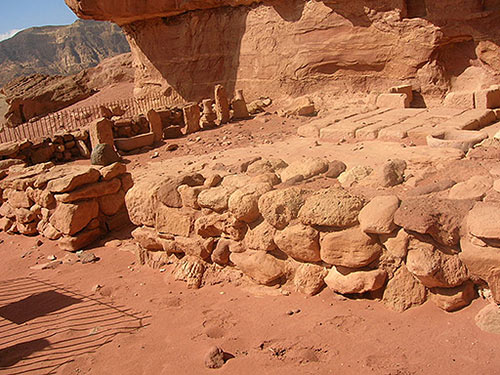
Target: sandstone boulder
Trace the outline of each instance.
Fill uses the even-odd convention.
[[[315,176],[325,172],[328,170],[328,163],[326,160],[319,158],[307,158],[292,163],[287,167],[280,172],[280,179],[284,182],[296,176],[301,175],[304,179],[308,179]]]
[[[180,176],[168,176],[159,180],[161,181],[156,180],[157,191],[153,194],[158,201],[169,207],[176,208],[182,207],[182,200],[178,188],[182,185],[186,185],[192,187],[203,185],[204,181],[203,176],[197,173],[187,174]]]
[[[46,208],[52,208],[55,206],[56,202],[54,195],[49,191],[48,190],[34,189],[30,187],[26,188],[26,193],[31,200],[40,206]]]
[[[338,176],[338,180],[344,188],[350,187],[358,183],[366,178],[373,172],[373,168],[366,166],[356,166],[342,173]]]
[[[99,208],[98,203],[94,200],[90,200],[86,201],[81,201],[77,203],[72,203],[68,204],[64,203],[59,203],[56,209],[50,218],[50,222],[57,230],[66,235],[72,236],[86,227],[90,222],[90,221],[98,216]]]
[[[500,276],[499,272],[500,268],[500,252],[498,247],[493,247],[482,241],[469,235],[461,238],[460,244],[462,250],[459,256],[461,260],[466,266],[471,277],[481,279],[492,285],[491,288],[492,292],[496,291],[497,287],[500,282]],[[493,297],[497,303],[500,303],[500,295],[494,292]]]
[[[321,238],[320,247],[320,255],[322,260],[329,264],[337,266],[342,266],[350,268],[360,268],[368,265],[379,257],[382,252],[382,247],[376,242],[374,238],[363,232],[359,227],[349,229],[336,232],[332,232],[325,235]]]
[[[94,242],[100,239],[103,233],[99,227],[94,229],[90,229],[84,230],[78,233],[74,236],[64,236],[58,240],[58,246],[62,249],[68,251],[77,251],[82,249],[88,246]]]
[[[487,176],[473,176],[467,181],[455,184],[449,191],[449,199],[464,200],[481,200],[491,188],[493,184],[491,177]]]
[[[187,207],[192,208],[197,210],[201,209],[198,203],[198,197],[201,191],[205,189],[202,187],[191,187],[187,185],[180,185],[177,189],[180,196],[183,207]]]
[[[363,206],[363,202],[361,198],[352,195],[342,188],[333,187],[331,188],[318,191],[307,198],[299,213],[299,219],[303,224],[312,225],[319,225],[330,226],[338,228],[346,228],[355,225],[358,221],[358,214]]]
[[[380,94],[377,99],[376,104],[378,108],[389,108],[393,109],[404,108],[409,108],[410,104],[410,99],[406,94],[402,93],[390,93],[388,94]]]
[[[239,269],[257,283],[263,285],[269,285],[281,278],[284,274],[283,267],[277,259],[265,252],[259,251],[247,251],[243,253],[231,253],[230,258],[231,262]]]
[[[198,196],[198,205],[203,208],[207,208],[216,212],[221,213],[227,210],[228,206],[229,198],[232,192],[231,190],[223,186],[213,188],[204,190]]]
[[[68,170],[66,175],[63,177],[51,180],[48,182],[47,187],[48,190],[53,193],[64,193],[72,191],[81,186],[97,182],[100,177],[99,171],[93,168],[84,168],[82,169]]]
[[[272,186],[264,183],[258,184],[253,183],[241,188],[232,193],[228,201],[228,209],[235,218],[246,223],[251,223],[259,218],[260,214],[258,206],[258,200],[263,194],[272,190]]]
[[[464,307],[469,305],[473,299],[475,295],[475,291],[473,282],[468,281],[463,284],[459,286],[452,288],[435,288],[431,289],[430,299],[440,308],[446,311],[450,312],[458,310]]]
[[[100,173],[104,181],[108,181],[113,179],[118,176],[123,174],[126,173],[126,165],[122,163],[118,162],[117,162],[107,166],[106,166],[100,169]]]
[[[259,159],[249,164],[246,171],[250,176],[254,176],[269,173],[273,173],[287,168],[288,164],[281,159]]]
[[[383,270],[379,269],[368,271],[354,271],[340,267],[333,266],[324,280],[327,286],[335,292],[342,294],[361,294],[366,292],[378,290],[383,287],[387,277],[387,273]]]
[[[156,211],[156,215],[155,228],[158,233],[162,233],[180,236],[189,237],[192,231],[194,218],[192,211],[188,211],[188,209],[181,209],[171,208],[162,204],[158,204]]]
[[[206,178],[204,183],[204,187],[209,188],[215,187],[219,185],[222,181],[222,177],[218,174],[217,173],[213,173]]]
[[[391,280],[389,280],[383,294],[383,298],[382,300],[385,305],[395,311],[402,312],[414,306],[422,305],[427,300],[427,290],[403,265],[399,269]]]
[[[185,134],[191,134],[197,132],[201,130],[200,125],[200,119],[201,115],[199,106],[195,103],[191,103],[183,107],[183,112],[185,127]]]
[[[14,155],[18,152],[20,147],[20,143],[15,141],[10,141],[12,142],[6,142],[1,144],[0,147],[0,156],[5,156]]]
[[[138,226],[145,225],[152,227],[155,225],[155,215],[158,202],[156,195],[158,191],[158,178],[155,176],[149,176],[139,181],[126,193],[125,200],[126,206],[132,223]]]
[[[215,85],[215,111],[217,115],[217,120],[219,124],[224,124],[229,122],[230,118],[230,110],[229,103],[225,89],[222,85]]]
[[[327,270],[323,267],[318,265],[307,263],[301,263],[295,271],[293,282],[296,291],[311,296],[316,294],[321,291],[325,284],[324,279],[327,274]]]
[[[227,239],[220,238],[214,250],[211,255],[211,260],[215,263],[219,265],[224,266],[229,264],[229,259],[231,252],[230,248],[233,244],[235,242]]]
[[[120,209],[124,206],[125,202],[125,193],[123,189],[119,189],[119,191],[113,194],[108,195],[104,196],[98,198],[99,207],[101,212],[105,215],[110,216],[114,215],[119,212]]]
[[[403,201],[394,216],[394,220],[395,224],[408,230],[423,234],[429,234],[439,243],[449,246],[454,246],[458,244],[459,240],[459,232],[463,219],[474,204],[472,201],[465,200],[457,201],[444,199],[430,198],[423,200],[419,198],[410,198]]]
[[[244,244],[247,248],[252,250],[267,251],[271,251],[277,248],[274,239],[276,232],[276,228],[263,219],[261,222],[250,225],[249,229],[244,239]]]
[[[489,202],[478,202],[474,206],[467,216],[467,226],[470,233],[477,237],[488,239],[500,240],[500,226],[498,225],[500,218],[500,204]]]
[[[393,196],[378,196],[372,199],[359,213],[358,219],[362,230],[367,233],[382,234],[390,234],[396,229],[396,225],[394,223],[394,215],[399,206],[400,201],[397,196],[391,195]]]
[[[35,221],[36,217],[37,217],[35,213],[25,208],[18,208],[16,209],[15,210],[15,214],[16,220],[18,223],[25,224]]]
[[[7,193],[7,198],[10,205],[14,208],[29,208],[31,207],[33,203],[26,192],[24,191],[23,191],[12,190]]]
[[[469,277],[467,269],[463,263],[457,255],[449,255],[444,253],[438,249],[432,244],[423,242],[413,238],[410,241],[406,262],[407,269],[416,277],[419,279],[422,284],[429,288],[436,287],[444,287],[446,288],[455,287],[464,283]]]
[[[111,180],[95,183],[82,186],[72,191],[65,193],[55,195],[56,200],[59,202],[69,203],[84,199],[88,199],[100,197],[117,193],[121,187],[121,182],[119,178],[115,178]]]
[[[214,212],[208,215],[202,216],[197,219],[194,224],[194,229],[195,233],[204,238],[217,237],[223,236],[240,242],[245,236],[247,229],[247,225],[243,222],[239,221],[235,217],[228,213],[220,214]]]
[[[397,159],[393,160],[390,160],[384,163],[381,168],[377,169],[373,175],[374,182],[377,186],[386,187],[390,187],[398,185],[404,182],[404,174],[407,167],[407,163],[404,160]]]
[[[379,235],[380,241],[386,250],[388,254],[396,258],[401,259],[405,258],[407,254],[408,246],[410,237],[408,233],[404,229],[400,229],[399,231],[384,235]]]
[[[306,96],[305,96],[294,99],[292,99],[283,111],[285,115],[290,116],[313,116],[316,112],[314,103],[312,99]]]
[[[153,228],[148,227],[144,226],[143,227],[139,227],[133,230],[131,234],[135,241],[143,248],[152,251],[159,251],[163,250],[163,247],[156,232]]]
[[[289,226],[282,231],[278,231],[274,237],[274,241],[280,250],[296,260],[306,262],[317,262],[321,260],[319,246],[319,232],[309,226],[300,225]]]
[[[304,191],[298,188],[293,187],[291,188],[271,191],[263,195],[259,198],[258,205],[259,210],[264,219],[276,228],[279,229],[283,229],[288,225],[290,221],[296,218],[300,209],[304,203]]]
[[[175,247],[177,252],[181,252],[185,254],[205,261],[209,259],[214,248],[214,243],[212,239],[204,240],[197,238],[189,238],[180,236],[175,238]]]

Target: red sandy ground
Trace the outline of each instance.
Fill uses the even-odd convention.
[[[500,366],[498,336],[480,331],[474,324],[474,315],[487,303],[479,299],[464,310],[452,314],[441,311],[430,302],[401,314],[390,311],[376,301],[342,299],[326,289],[317,296],[309,297],[296,293],[286,296],[273,289],[260,288],[244,283],[238,286],[228,283],[204,287],[199,290],[188,290],[183,282],[175,282],[168,271],[164,273],[137,266],[131,253],[104,246],[91,251],[101,258],[96,264],[62,264],[54,269],[39,271],[29,270],[38,260],[43,263],[50,254],[62,259],[66,254],[48,242],[33,250],[36,238],[12,237],[2,234],[0,273],[3,281],[28,276],[64,285],[85,295],[101,297],[107,302],[125,307],[145,316],[146,327],[115,337],[113,341],[97,349],[95,353],[82,354],[53,372],[59,374],[196,374],[204,373],[237,374],[323,374],[498,374]],[[212,345],[217,345],[234,356],[220,370],[209,370],[204,367],[204,355]],[[94,294],[92,288],[98,284],[104,288]],[[0,370],[0,374],[14,374],[8,369]],[[288,311],[298,309],[299,313],[287,315]],[[21,258],[30,249],[33,253]]]
[[[28,277],[59,285],[93,299],[98,299],[102,305],[127,309],[144,318],[141,327],[134,325],[123,333],[114,335],[105,345],[102,341],[90,349],[75,350],[73,345],[62,345],[76,334],[72,327],[79,304],[48,314],[44,319],[47,333],[64,325],[64,332],[47,339],[53,348],[44,348],[32,354],[45,359],[39,363],[52,363],[58,353],[51,354],[57,344],[65,348],[65,364],[54,366],[53,374],[164,374],[357,374],[403,375],[418,374],[500,374],[500,336],[483,332],[474,324],[474,315],[488,303],[478,298],[468,307],[456,313],[444,313],[431,302],[403,313],[394,313],[377,301],[344,299],[325,288],[318,296],[309,297],[293,292],[289,295],[278,289],[259,287],[242,280],[206,286],[199,290],[189,290],[183,282],[174,281],[168,265],[166,272],[138,266],[132,253],[113,247],[100,247],[90,250],[100,258],[99,262],[87,264],[62,264],[53,269],[43,270],[29,269],[37,263],[45,263],[51,254],[62,260],[67,254],[46,239],[41,246],[36,246],[37,238],[10,236],[0,233],[0,257],[0,312],[5,304],[3,293],[8,293],[10,280]],[[265,123],[258,119],[168,142],[180,144],[179,150],[169,153],[164,146],[141,155],[127,157],[131,162],[128,166],[133,173],[149,170],[148,162],[170,159],[171,163],[181,169],[192,163],[215,163],[225,158],[232,160],[254,154],[293,155],[299,146],[306,152],[339,158],[351,164],[371,158],[369,154],[358,155],[352,144],[335,147],[328,145],[317,146],[310,140],[300,140],[292,136],[303,120],[286,120],[274,117],[272,121]],[[9,334],[18,342],[28,341],[41,317],[25,323],[27,336],[16,337],[19,328],[0,317],[0,362],[9,345],[2,344]],[[211,370],[204,367],[204,355],[215,344],[233,356],[221,369]],[[0,374],[48,374],[37,361],[33,372],[26,372],[21,358],[10,368],[0,368]],[[83,335],[91,341],[105,321],[86,319],[83,325]],[[393,144],[388,146],[389,154],[410,149]],[[227,133],[231,146],[211,145],[221,141]],[[375,146],[382,155],[386,148]],[[160,157],[150,159],[157,150]],[[262,144],[271,139],[275,145]],[[371,150],[372,144],[366,142],[366,149]],[[198,135],[203,141],[192,142]],[[127,238],[127,232],[117,236]],[[299,311],[291,316],[286,312]],[[103,287],[93,292],[96,285]],[[28,288],[24,296],[31,295]],[[238,151],[234,147],[246,147]],[[205,157],[199,156],[217,151]]]

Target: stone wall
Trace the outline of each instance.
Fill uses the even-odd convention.
[[[119,162],[106,167],[72,166],[55,166],[49,162],[26,168],[22,166],[13,166],[9,168],[9,174],[0,183],[2,202],[0,209],[0,229],[10,234],[39,235],[55,241],[64,250],[75,251],[88,246],[109,232],[114,231],[130,223],[124,203],[125,194],[133,184],[131,176],[124,165]]]
[[[21,160],[29,165],[44,163],[51,161],[56,162],[68,162],[77,159],[83,158],[87,159],[90,158],[90,145],[89,134],[87,130],[70,132],[62,132],[43,139],[31,140],[27,140],[16,142],[9,142],[0,144],[0,160],[13,159]]]
[[[349,295],[366,295],[380,298],[390,308],[401,311],[423,303],[429,298],[444,310],[452,311],[469,304],[475,295],[475,284],[491,288],[495,300],[499,302],[500,234],[495,227],[500,206],[496,203],[484,203],[469,199],[445,199],[419,196],[400,199],[395,195],[382,195],[367,199],[349,190],[350,186],[364,179],[379,187],[390,187],[402,182],[405,162],[390,161],[379,170],[357,167],[339,175],[338,182],[327,188],[307,189],[293,185],[325,172],[334,178],[346,168],[340,163],[329,163],[319,158],[288,165],[283,160],[260,160],[240,165],[241,172],[224,176],[192,174],[173,176],[148,176],[138,180],[126,197],[126,204],[132,222],[139,227],[132,233],[139,246],[138,261],[158,269],[173,261],[177,263],[176,277],[195,287],[202,285],[210,272],[240,271],[256,283],[264,285],[287,285],[305,294],[315,294],[326,285],[337,293]],[[468,225],[462,225],[463,217],[468,217]]]

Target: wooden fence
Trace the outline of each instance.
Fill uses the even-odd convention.
[[[149,110],[157,108],[178,106],[183,104],[182,99],[177,99],[163,95],[154,95],[138,99],[133,98],[98,104],[86,107],[63,110],[23,124],[14,128],[6,127],[0,131],[0,143],[4,143],[12,141],[32,140],[48,138],[57,133],[64,132],[69,132],[86,128],[93,120],[101,117],[100,108],[102,106],[109,108],[118,106],[125,111],[124,117],[131,117],[141,114],[146,114]]]

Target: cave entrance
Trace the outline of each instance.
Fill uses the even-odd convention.
[[[407,10],[407,17],[410,18],[424,17],[427,16],[427,10],[425,0],[406,0]]]

